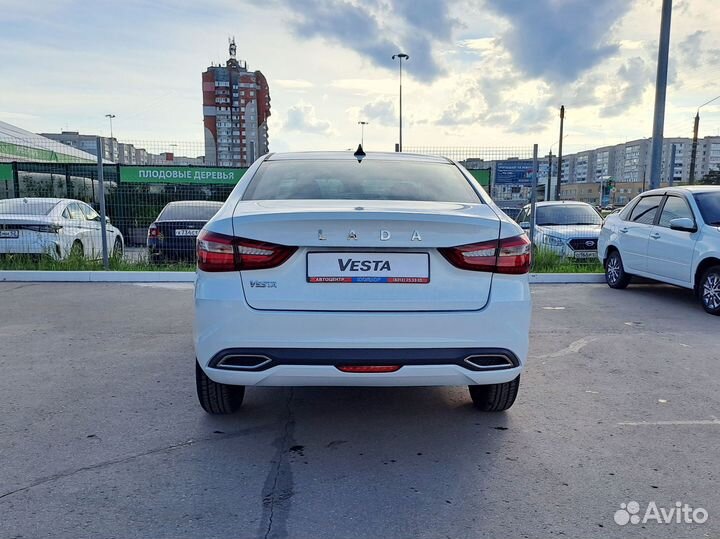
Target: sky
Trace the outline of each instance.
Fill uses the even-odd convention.
[[[261,70],[269,81],[272,105],[269,127],[271,152],[356,147],[360,137],[359,121],[366,121],[365,149],[392,151],[398,136],[398,65],[391,55],[402,51],[411,57],[403,67],[404,148],[453,147],[528,147],[537,142],[542,156],[558,138],[560,104],[566,105],[564,153],[651,136],[661,0],[203,0],[126,0],[122,2],[65,0],[0,0],[0,120],[37,132],[77,131],[109,136],[108,113],[115,114],[113,132],[120,141],[146,142],[150,151],[200,147],[203,140],[201,74],[211,63],[225,63],[229,35],[236,38],[239,59],[247,61],[250,70]],[[696,107],[720,94],[720,14],[715,0],[674,0],[665,136],[691,136]],[[702,109],[700,136],[720,134],[720,99]]]

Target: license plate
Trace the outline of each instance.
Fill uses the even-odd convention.
[[[200,231],[199,229],[176,229],[175,232],[175,236],[181,236],[185,237],[190,236],[195,237],[199,235]]]
[[[316,283],[380,283],[403,284],[426,284],[430,282],[429,261],[429,253],[330,252],[312,252],[307,254],[307,282]]]
[[[597,258],[597,251],[575,251],[574,256],[574,258],[578,259],[582,259]]]
[[[19,231],[17,230],[0,230],[0,238],[18,238],[19,236]]]

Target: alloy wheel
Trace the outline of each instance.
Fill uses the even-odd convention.
[[[716,273],[711,273],[706,276],[703,286],[703,290],[702,299],[705,306],[712,310],[720,309],[720,274]]]

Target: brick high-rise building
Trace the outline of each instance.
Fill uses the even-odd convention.
[[[210,66],[202,75],[205,157],[206,164],[221,166],[247,167],[258,157],[268,152],[268,133],[267,120],[270,115],[270,102],[269,89],[266,79],[260,71],[248,72],[247,63],[236,60],[236,48],[234,37],[229,43],[229,58],[224,66]]]

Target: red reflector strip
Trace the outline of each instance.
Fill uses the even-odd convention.
[[[348,373],[388,373],[397,371],[402,367],[399,365],[377,366],[369,365],[355,366],[336,366],[340,371]]]

